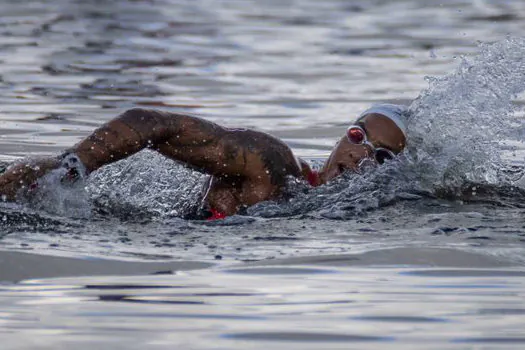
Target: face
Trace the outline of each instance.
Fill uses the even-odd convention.
[[[355,144],[349,141],[345,134],[335,146],[331,154],[325,163],[320,173],[321,182],[325,183],[336,177],[346,171],[357,172],[362,161],[369,160],[375,163],[373,150],[369,145],[363,144]],[[385,148],[397,154],[403,150],[406,141],[402,132],[393,121],[383,115],[374,113],[366,115],[365,117],[355,124],[362,127],[366,132],[368,140],[375,147]]]

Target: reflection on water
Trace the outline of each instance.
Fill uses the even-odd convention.
[[[3,346],[9,349],[28,347],[36,337],[41,347],[52,348],[66,343],[75,348],[87,349],[98,343],[113,344],[118,348],[139,349],[147,347],[197,349],[278,348],[307,349],[360,347],[373,349],[388,344],[403,348],[425,344],[435,349],[462,348],[483,344],[484,348],[497,349],[511,344],[521,348],[525,343],[522,301],[525,296],[525,271],[504,269],[436,269],[323,267],[298,265],[257,268],[202,270],[162,276],[138,277],[70,278],[28,281],[0,288],[0,299]]]
[[[285,139],[299,156],[325,156],[351,117],[375,101],[412,101],[427,84],[422,77],[455,71],[459,55],[475,53],[475,40],[499,40],[499,44],[444,80],[450,84],[435,85],[423,95],[422,111],[437,127],[428,131],[423,117],[415,133],[427,132],[428,145],[422,150],[430,154],[435,143],[445,144],[446,163],[436,156],[433,163],[447,165],[450,172],[434,167],[386,167],[375,176],[341,181],[336,185],[298,193],[288,204],[253,206],[248,213],[254,217],[235,217],[214,224],[181,220],[187,206],[196,204],[202,178],[145,152],[110,169],[103,169],[86,184],[98,211],[94,216],[82,187],[71,192],[61,189],[34,207],[0,204],[0,246],[9,249],[27,249],[65,255],[89,255],[146,259],[255,260],[309,254],[331,254],[407,245],[460,247],[523,262],[522,194],[514,190],[497,191],[466,205],[453,192],[448,200],[438,200],[427,186],[417,186],[425,174],[428,183],[460,178],[466,174],[487,175],[480,170],[487,162],[475,154],[457,167],[455,161],[473,149],[474,133],[459,147],[447,140],[460,138],[464,123],[476,124],[475,114],[483,112],[483,122],[495,111],[498,118],[512,107],[507,101],[520,85],[512,69],[520,67],[521,41],[504,41],[505,35],[524,36],[525,8],[522,1],[424,2],[410,0],[388,1],[313,1],[305,0],[297,3],[206,1],[86,1],[60,0],[50,3],[34,0],[27,2],[6,2],[0,22],[0,119],[0,158],[7,160],[24,155],[47,154],[71,145],[101,123],[129,107],[142,106],[197,113],[222,124],[258,128]],[[522,145],[518,142],[510,157],[517,167],[522,167]],[[485,100],[481,83],[486,75],[490,91],[504,93]],[[442,110],[451,111],[451,100],[467,109],[440,119]],[[482,135],[483,127],[468,127]]]
[[[427,189],[406,191],[390,178],[402,179],[403,184],[418,184],[420,171],[385,170],[371,185],[343,183],[295,197],[296,203],[253,207],[250,215],[213,223],[182,220],[183,202],[194,202],[201,178],[143,152],[134,159],[97,174],[88,185],[99,213],[83,215],[63,215],[47,201],[36,207],[0,204],[0,246],[15,255],[0,255],[0,279],[11,280],[47,276],[116,274],[112,277],[80,277],[5,284],[0,287],[0,331],[3,349],[108,347],[129,349],[160,348],[284,348],[288,349],[369,348],[392,345],[402,348],[523,348],[524,271],[500,266],[524,263],[523,203],[515,188],[488,188],[486,197],[438,199]],[[522,44],[504,42],[506,34],[525,38],[525,3],[520,0],[440,1],[388,0],[264,1],[93,0],[3,1],[0,22],[0,160],[7,161],[26,155],[47,155],[74,144],[97,126],[130,107],[140,106],[197,114],[225,125],[258,128],[284,139],[300,157],[324,158],[351,118],[376,101],[409,103],[428,86],[424,76],[441,76],[457,69],[461,55],[477,53],[476,41],[499,41],[500,48],[481,58],[474,67],[464,64],[458,70],[466,79],[445,78],[449,83],[475,87],[455,90],[438,84],[428,91],[420,111],[438,127],[427,129],[423,118],[413,132],[437,142],[422,150],[439,155],[444,137],[449,156],[470,154],[474,142],[484,135],[472,117],[482,111],[483,122],[491,121],[495,111],[516,134],[513,141],[498,139],[509,151],[503,157],[518,168],[523,167],[522,129],[505,113],[512,110],[509,100],[521,107],[524,96],[511,96],[522,82],[509,68],[521,68]],[[126,274],[148,273],[150,268],[137,261],[178,260],[188,268],[209,266],[196,261],[220,263],[216,269],[170,274],[170,268],[148,277],[122,277]],[[24,260],[18,249],[73,257],[77,260]],[[446,160],[453,180],[480,170]],[[498,78],[487,85],[506,96],[484,100],[483,78]],[[431,253],[421,247],[446,247],[460,254]],[[371,260],[360,260],[337,254],[367,252]],[[86,199],[74,191],[64,194],[74,204]],[[111,263],[92,259],[99,256],[122,259]],[[412,265],[441,266],[433,269],[399,268]],[[453,113],[450,107],[462,105],[469,113]],[[472,131],[457,148],[462,129]],[[445,177],[430,168],[426,178]],[[312,210],[311,203],[323,203],[325,211]],[[477,154],[466,160],[486,165]],[[395,253],[380,249],[409,246]],[[279,258],[294,256],[285,267]],[[348,259],[363,267],[348,267]],[[371,268],[387,264],[396,268]]]
[[[524,30],[521,19],[525,10],[522,1],[443,2],[439,1],[353,1],[351,6],[343,0],[290,2],[226,1],[135,1],[119,0],[110,2],[61,0],[51,2],[33,0],[24,2],[9,1],[3,6],[0,24],[0,113],[3,121],[1,157],[48,153],[65,147],[123,109],[139,105],[196,112],[221,123],[259,128],[286,137],[300,155],[322,155],[340,133],[339,127],[374,101],[396,100],[411,101],[425,85],[424,75],[442,75],[456,65],[455,58],[462,54],[473,53],[476,40],[501,40],[508,32],[519,36]],[[308,140],[315,133],[316,141]]]

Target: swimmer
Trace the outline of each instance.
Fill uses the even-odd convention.
[[[305,180],[313,186],[324,185],[345,171],[356,172],[366,163],[382,164],[393,158],[405,148],[406,140],[405,107],[391,104],[379,104],[365,111],[349,126],[334,148],[319,172],[313,171],[307,162],[294,156],[290,148],[282,141],[268,134],[259,131],[227,128],[197,117],[148,109],[131,109],[98,128],[89,136],[58,156],[14,163],[0,177],[0,194],[4,201],[15,201],[18,197],[30,195],[34,191],[38,191],[39,179],[52,170],[62,168],[66,174],[61,181],[74,181],[106,165],[127,157],[143,149],[151,149],[190,168],[210,176],[203,195],[202,208],[209,219],[220,219],[237,213],[240,209],[262,201],[280,199],[289,176]]]

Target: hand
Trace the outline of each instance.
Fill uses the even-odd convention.
[[[22,191],[26,193],[35,189],[37,185],[37,180],[53,169],[60,167],[61,161],[56,157],[48,157],[50,158],[32,159],[15,163],[8,167],[4,173],[0,175],[0,194],[2,201],[12,201],[16,200],[18,194]]]

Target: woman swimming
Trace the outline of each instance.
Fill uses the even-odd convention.
[[[147,109],[131,109],[113,119],[96,130],[86,138],[58,156],[18,162],[10,166],[0,177],[0,193],[4,201],[14,201],[20,196],[30,195],[34,191],[38,191],[39,179],[54,169],[65,168],[66,174],[61,181],[74,181],[78,178],[86,176],[100,167],[127,157],[145,148],[154,150],[197,171],[211,175],[203,198],[203,207],[213,220],[237,213],[239,209],[263,201],[277,199],[282,194],[288,176],[306,180],[314,187],[324,184],[346,171],[357,172],[364,163],[371,162],[378,164],[393,158],[402,151],[406,143],[405,107],[391,104],[379,104],[365,111],[359,116],[337,143],[319,172],[313,171],[305,161],[294,156],[290,148],[282,141],[268,134],[255,130],[226,128],[217,124],[194,116]]]

